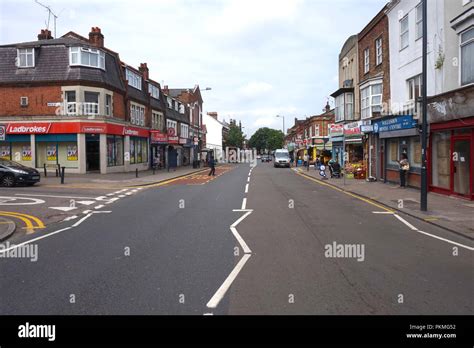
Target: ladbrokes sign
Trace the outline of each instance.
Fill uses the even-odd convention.
[[[12,124],[8,125],[7,130],[7,134],[46,134],[50,131],[51,123],[35,123],[34,125],[32,124]]]

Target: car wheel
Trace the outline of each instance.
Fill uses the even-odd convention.
[[[3,176],[1,180],[1,185],[7,187],[13,187],[15,184],[15,177],[12,175],[8,174],[4,176]]]

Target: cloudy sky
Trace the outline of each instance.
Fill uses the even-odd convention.
[[[133,0],[77,0],[73,1],[41,0],[59,14],[57,22],[57,37],[72,30],[86,37],[93,25],[102,29],[107,47],[120,53],[121,59],[128,64],[138,67],[140,63],[147,61],[152,78],[173,88],[194,86],[211,87],[211,91],[203,92],[205,111],[217,111],[221,119],[241,119],[245,134],[250,135],[260,127],[265,126],[282,129],[282,119],[275,118],[277,114],[286,116],[286,128],[291,126],[295,117],[301,118],[320,113],[331,93],[337,89],[337,74],[338,54],[347,37],[360,31],[385,4],[386,0]],[[32,0],[0,0],[0,44],[35,40],[40,29],[46,26],[47,12]]]

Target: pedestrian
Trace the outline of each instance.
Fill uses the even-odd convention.
[[[408,158],[406,153],[402,153],[400,161],[398,161],[399,165],[400,181],[400,187],[405,189],[407,185],[406,180],[407,182],[407,174],[410,168]]]
[[[315,170],[319,170],[321,163],[319,157],[316,157],[315,168]]]
[[[215,176],[215,163],[214,156],[211,154],[209,158],[209,165],[211,169],[208,175],[209,176]]]

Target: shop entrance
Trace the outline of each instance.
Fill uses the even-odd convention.
[[[86,134],[86,169],[88,172],[95,171],[100,171],[100,136],[97,134]]]
[[[453,153],[452,176],[452,184],[451,182],[452,191],[456,194],[466,196],[470,196],[470,185],[471,181],[470,168],[471,159],[470,158],[471,140],[468,138],[453,138]]]

